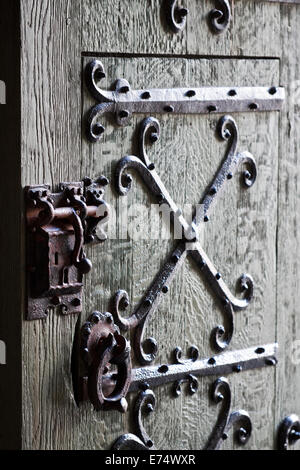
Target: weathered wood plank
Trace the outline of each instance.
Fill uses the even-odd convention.
[[[164,0],[148,0],[144,2],[128,0],[127,1],[113,0],[100,9],[98,0],[83,1],[82,40],[83,51],[97,53],[113,53],[178,54],[191,54],[225,56],[239,56],[278,57],[280,53],[280,45],[278,39],[280,32],[280,4],[267,2],[244,0],[231,1],[232,15],[232,21],[227,31],[219,35],[212,33],[208,21],[209,12],[216,6],[214,0],[192,0],[188,2],[189,13],[185,28],[177,34],[173,33],[165,23],[165,14],[163,8]]]
[[[160,22],[159,2],[151,0],[147,8],[139,3],[110,1],[101,10],[94,0],[82,2],[62,0],[23,0],[22,5],[22,185],[80,179],[85,176],[113,175],[116,162],[124,155],[132,153],[134,128],[143,116],[135,116],[129,127],[120,129],[109,123],[102,142],[94,146],[81,139],[81,118],[92,102],[85,89],[81,98],[81,52],[93,51],[103,58],[107,73],[106,86],[117,76],[125,76],[135,87],[154,87],[200,85],[266,85],[279,83],[279,60],[194,59],[159,57],[129,58],[130,54],[169,55],[203,54],[214,55],[278,56],[282,46],[278,40],[281,10],[285,51],[291,51],[291,31],[295,31],[292,42],[296,49],[297,19],[293,7],[281,7],[265,2],[235,2],[233,25],[223,37],[217,38],[206,31],[205,15],[212,5],[211,1],[201,2],[197,11],[192,1],[188,28],[178,35],[165,32]],[[276,282],[277,177],[278,173],[278,113],[236,116],[241,135],[240,150],[249,149],[257,159],[259,172],[257,186],[245,192],[236,181],[230,184],[214,209],[211,221],[203,230],[202,243],[234,292],[236,279],[246,269],[254,276],[257,287],[254,302],[247,310],[236,314],[236,332],[231,349],[275,340]],[[129,430],[129,418],[115,413],[95,413],[88,403],[77,410],[74,402],[70,372],[70,357],[76,322],[76,317],[60,317],[53,312],[45,322],[23,323],[23,448],[28,449],[107,449],[119,435]],[[178,204],[197,203],[224,155],[224,144],[215,139],[216,116],[169,117],[160,117],[162,132],[161,139],[150,152],[162,179]],[[281,146],[283,156],[287,151],[287,158],[280,159],[279,196],[277,334],[282,344],[298,338],[297,304],[290,292],[296,292],[299,281],[297,219],[297,174],[298,105],[289,102],[282,124]],[[214,353],[210,346],[210,331],[223,321],[222,313],[193,264],[187,260],[146,331],[146,336],[154,336],[160,345],[157,361],[170,362],[173,347],[181,346],[184,352],[192,344],[197,344],[203,357]],[[86,281],[84,307],[81,322],[95,309],[106,311],[110,297],[118,288],[127,289],[134,306],[160,267],[171,247],[170,240],[110,240],[101,246],[87,248],[87,253],[94,263],[94,270]],[[158,411],[149,418],[149,430],[158,448],[198,448],[203,446],[218,414],[208,399],[210,380],[201,378],[198,395],[194,397],[183,395],[177,400],[170,400],[170,386],[157,391]],[[234,409],[244,407],[253,415],[254,435],[247,448],[272,448],[273,442],[275,396],[274,369],[269,369],[238,376],[233,376]],[[296,397],[299,375],[287,356],[277,375],[278,399],[278,420],[291,411],[298,412]],[[140,181],[134,177],[133,189],[127,198],[129,204],[150,204],[151,200]],[[119,237],[122,205],[113,188],[109,188],[105,197],[116,209],[116,220],[111,223]],[[294,59],[286,70],[286,58],[282,63],[281,85],[299,76],[299,68]],[[110,53],[127,53],[127,58],[109,57]],[[233,448],[233,442],[230,438],[223,448]],[[292,212],[286,213],[286,196]],[[285,329],[286,311],[291,312]],[[286,242],[286,220],[290,241]],[[291,384],[288,391],[283,380]]]
[[[292,413],[300,414],[299,394],[300,386],[300,364],[299,360],[300,342],[300,330],[299,307],[297,296],[300,286],[300,227],[299,223],[300,197],[299,181],[300,173],[300,152],[299,148],[300,128],[300,71],[298,42],[299,34],[300,9],[296,6],[282,6],[281,13],[281,34],[280,39],[282,46],[281,81],[287,88],[287,99],[281,116],[280,129],[280,153],[278,178],[279,182],[278,191],[278,223],[277,246],[277,318],[276,322],[277,336],[281,348],[280,362],[277,369],[276,394],[275,431],[283,418]],[[299,449],[299,444],[294,447]]]

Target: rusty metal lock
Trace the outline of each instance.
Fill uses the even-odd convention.
[[[25,189],[26,199],[27,241],[27,297],[28,301],[27,310],[27,320],[46,319],[50,307],[60,306],[63,314],[81,313],[81,301],[83,276],[90,272],[93,263],[86,257],[83,248],[84,244],[96,241],[101,242],[107,238],[102,229],[99,238],[96,233],[97,224],[102,225],[107,221],[109,214],[109,207],[103,199],[104,187],[109,181],[102,176],[98,181],[93,182],[87,178],[84,182],[72,183],[61,183],[59,192],[51,194],[50,187],[46,185],[30,186]]]

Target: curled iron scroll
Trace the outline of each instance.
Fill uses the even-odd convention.
[[[214,0],[215,4],[215,8],[210,11],[208,15],[208,23],[213,33],[219,34],[227,30],[229,26],[231,18],[231,10],[229,0]],[[177,0],[165,0],[163,3],[163,7],[165,12],[166,20],[170,28],[174,33],[178,33],[184,29],[186,25],[186,19],[189,11],[186,7],[180,6],[180,2]]]
[[[153,391],[149,390],[145,387],[146,389],[138,394],[135,404],[133,412],[134,416],[134,423],[136,431],[136,434],[126,434],[117,439],[112,448],[112,450],[155,450],[154,444],[148,435],[143,425],[142,421],[142,417],[143,413],[149,413],[153,412],[155,407],[156,401]]]

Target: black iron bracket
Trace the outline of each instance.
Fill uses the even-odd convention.
[[[298,416],[294,414],[286,417],[281,423],[279,427],[278,434],[278,450],[288,450],[290,446],[294,445],[296,442],[300,440],[300,420]]]
[[[106,114],[114,114],[117,125],[124,126],[128,125],[131,116],[136,113],[143,114],[203,114],[243,112],[250,112],[280,110],[285,97],[284,88],[272,86],[268,87],[220,87],[151,89],[133,90],[126,79],[118,79],[111,91],[99,89],[99,82],[106,76],[103,65],[99,60],[94,60],[87,64],[85,71],[85,77],[86,85],[90,93],[98,103],[88,111],[86,119],[86,134],[89,141],[96,142],[100,139],[105,130],[104,124],[99,120]]]
[[[82,283],[84,275],[91,271],[92,263],[87,259],[83,249],[84,243],[103,242],[107,237],[102,229],[109,217],[109,207],[103,199],[104,187],[108,184],[108,180],[103,176],[95,182],[87,178],[81,183],[61,183],[58,192],[52,193],[48,185],[32,186],[25,188],[25,195],[27,230],[27,320],[45,319],[51,307],[60,306],[62,314],[73,314],[81,312]],[[98,236],[96,231],[98,225]]]

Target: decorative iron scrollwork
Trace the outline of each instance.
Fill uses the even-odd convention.
[[[286,417],[281,423],[278,432],[278,450],[288,450],[290,446],[294,445],[296,442],[300,440],[300,420],[298,416],[294,414]]]
[[[223,353],[212,358],[199,359],[199,352],[196,346],[190,347],[188,359],[182,359],[182,350],[177,347],[174,351],[174,363],[132,369],[130,354],[130,343],[120,333],[119,329],[114,323],[111,313],[102,314],[96,311],[75,335],[73,352],[79,347],[80,364],[73,354],[72,367],[74,383],[80,389],[74,391],[79,403],[89,399],[97,411],[116,409],[123,412],[127,410],[126,398],[128,393],[148,390],[168,383],[173,384],[174,397],[179,397],[182,384],[187,383],[191,394],[195,394],[198,389],[198,376],[223,376],[251,369],[277,365],[277,344],[271,344],[243,350]],[[151,393],[146,393],[142,401],[138,401],[137,425],[140,430],[141,416],[140,410],[144,400]],[[234,422],[233,418],[229,418],[227,413],[223,428]],[[230,393],[224,393],[225,403],[230,405]],[[141,431],[139,437],[146,434]]]
[[[98,142],[106,129],[100,119],[106,114],[114,114],[117,125],[124,126],[128,125],[131,116],[136,113],[145,114],[202,114],[264,111],[281,109],[284,98],[284,89],[280,87],[214,87],[192,88],[152,89],[133,90],[127,80],[118,78],[111,91],[99,89],[99,82],[106,76],[103,64],[98,60],[93,60],[86,65],[85,76],[86,85],[91,95],[98,103],[88,111],[86,119],[86,134],[89,141]]]
[[[239,444],[244,445],[250,438],[252,430],[252,424],[248,413],[242,410],[236,412],[230,413],[231,405],[231,391],[229,383],[226,378],[222,377],[213,383],[212,392],[212,401],[217,404],[221,403],[221,410],[216,424],[206,446],[206,450],[218,450],[223,441],[227,440],[229,430],[233,427],[238,427],[236,435],[236,439]]]
[[[243,172],[243,183],[247,189],[255,183],[257,171],[254,158],[249,152],[237,153],[238,131],[236,123],[231,116],[225,116],[220,119],[217,127],[219,136],[228,143],[228,147],[225,158],[210,187],[201,202],[202,213],[195,214],[192,224],[188,223],[166,189],[155,169],[155,165],[151,163],[146,151],[146,143],[152,143],[158,140],[160,133],[159,121],[151,117],[144,119],[141,124],[139,132],[139,156],[125,156],[116,166],[116,188],[120,195],[126,195],[132,186],[132,177],[126,172],[133,169],[138,172],[151,194],[158,200],[160,204],[164,204],[169,208],[173,221],[182,226],[183,238],[172,252],[150,287],[131,315],[125,319],[121,316],[120,305],[128,309],[129,301],[127,293],[121,290],[117,293],[112,306],[112,313],[116,324],[124,331],[135,328],[135,336],[134,347],[136,356],[141,364],[149,364],[155,359],[157,351],[156,341],[152,338],[146,339],[147,347],[150,352],[145,354],[143,344],[143,336],[145,325],[157,308],[162,298],[168,291],[173,278],[187,256],[191,256],[197,264],[201,273],[209,282],[222,307],[227,319],[228,327],[227,331],[223,326],[217,326],[213,333],[214,344],[217,350],[224,350],[229,344],[233,335],[234,325],[233,316],[236,311],[246,309],[253,296],[253,281],[250,275],[244,273],[239,280],[240,286],[244,294],[243,298],[237,298],[231,293],[218,270],[214,266],[204,251],[199,241],[199,230],[209,219],[209,210],[223,186],[232,179],[239,165],[246,164],[249,168]]]
[[[231,9],[230,5],[229,0],[215,0],[216,6],[209,14],[208,18],[210,27],[214,33],[218,34],[222,33],[228,29],[231,19]]]
[[[50,187],[46,185],[30,186],[25,189],[26,201],[27,236],[28,294],[27,320],[33,320],[47,318],[49,307],[60,306],[63,314],[81,313],[81,296],[83,276],[91,270],[92,265],[84,253],[83,246],[88,243],[105,241],[106,236],[101,227],[107,222],[109,215],[109,207],[103,199],[104,188],[109,182],[104,176],[94,182],[87,177],[83,183],[61,183],[59,192],[51,194]],[[96,230],[99,227],[97,236]]]
[[[179,0],[165,0],[163,3],[163,7],[166,17],[166,21],[170,28],[175,34],[183,30],[186,24],[186,19],[189,12],[188,9],[182,6],[179,6]]]
[[[236,442],[241,445],[245,445],[251,437],[252,429],[251,419],[246,411],[242,410],[231,412],[231,391],[229,383],[226,378],[222,377],[214,382],[212,388],[212,398],[215,404],[221,403],[221,410],[217,422],[207,443],[204,448],[206,450],[218,450],[226,439],[227,440],[229,433],[232,428],[236,429],[235,436]],[[146,432],[142,423],[142,412],[148,414],[154,411],[155,403],[155,394],[148,388],[148,384],[144,384],[146,390],[139,393],[137,397],[133,412],[136,434],[125,434],[119,437],[112,447],[112,450],[155,450],[154,444]]]
[[[134,421],[134,425],[136,430],[136,434],[126,434],[119,437],[112,447],[112,450],[155,450],[154,444],[148,435],[142,423],[142,416],[143,412],[148,414],[153,412],[156,404],[156,399],[154,393],[145,386],[145,390],[139,393],[135,402],[133,414]]]
[[[229,27],[232,17],[230,2],[229,0],[214,0],[215,8],[210,11],[207,16],[209,27],[213,33],[218,34],[225,32]],[[189,10],[185,7],[180,6],[179,0],[167,0],[163,2],[163,8],[167,24],[172,32],[178,33],[184,29],[186,25],[186,20]],[[290,4],[299,4],[300,0],[265,0],[274,3],[274,2]]]
[[[208,17],[208,22],[211,29],[214,33],[219,34],[225,31],[228,27],[230,23],[231,17],[231,10],[229,0],[215,0],[215,8],[209,12]],[[172,31],[175,33],[182,31],[186,25],[186,18],[189,12],[187,8],[180,6],[178,0],[167,0],[163,3],[163,7],[167,23]]]

